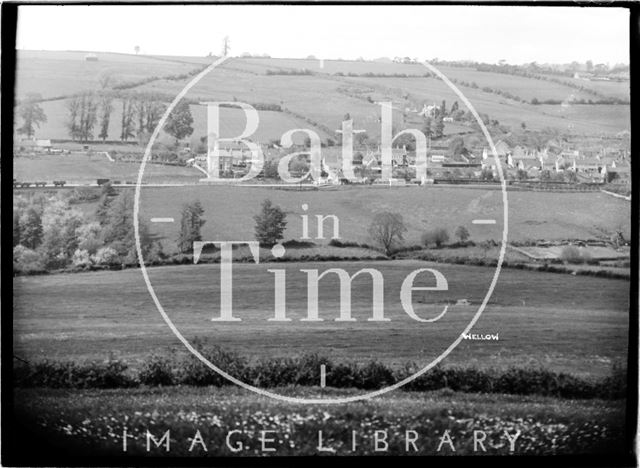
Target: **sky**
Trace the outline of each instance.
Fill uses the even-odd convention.
[[[420,59],[471,60],[492,63],[505,60],[509,63],[567,63],[572,61],[616,64],[629,62],[629,12],[622,8],[475,6],[375,6],[200,5],[129,6],[83,5],[49,6],[24,5],[19,7],[17,48],[31,50],[73,50],[133,53],[136,44],[144,54],[202,56],[209,53],[220,54],[223,37],[229,36],[232,56],[267,53],[273,57],[303,58],[310,55],[327,59],[345,59],[407,56]]]

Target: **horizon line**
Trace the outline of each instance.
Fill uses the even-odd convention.
[[[179,55],[168,53],[142,53],[124,52],[109,50],[91,50],[69,49],[31,49],[16,47],[16,52],[59,52],[82,53],[100,53],[133,56],[148,57],[175,57],[198,58],[211,58],[222,57],[218,54],[210,55],[191,55],[185,54]],[[272,56],[264,57],[259,54],[254,54],[247,52],[243,52],[242,54],[248,53],[248,56],[237,55],[229,58],[249,59],[252,58],[260,59],[315,60],[353,62],[376,62],[382,59],[394,60],[392,57],[384,56],[376,58],[334,58],[318,57],[310,53],[308,57],[290,57]],[[499,64],[502,60],[494,62],[477,60],[469,58],[461,59],[435,57],[432,59],[418,59],[418,62],[422,61],[431,62],[435,61],[456,62],[466,62],[482,64]],[[535,63],[542,66],[547,65],[567,65],[573,62],[554,62],[530,61],[515,63],[504,60],[505,64],[517,66],[523,66],[528,64]],[[605,64],[610,67],[621,64],[625,66],[630,66],[629,62],[619,61],[621,62],[609,61]],[[415,57],[396,55],[395,57],[415,59]],[[587,63],[583,62],[575,60],[578,64]]]

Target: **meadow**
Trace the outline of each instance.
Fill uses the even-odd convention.
[[[611,462],[623,453],[623,425],[625,410],[624,401],[580,400],[561,400],[538,396],[478,395],[456,393],[446,390],[424,393],[396,393],[368,401],[325,407],[286,404],[252,394],[238,388],[197,388],[182,387],[123,390],[50,390],[46,395],[37,390],[18,390],[15,399],[19,422],[14,429],[16,443],[23,438],[43,449],[30,454],[47,453],[49,462],[60,454],[60,447],[65,447],[67,455],[123,455],[123,429],[128,431],[127,455],[167,456],[165,447],[146,449],[146,429],[159,439],[166,429],[170,430],[170,456],[207,456],[392,455],[476,455],[485,452],[474,452],[473,430],[484,431],[487,437],[484,447],[489,455],[588,455],[591,461],[604,457]],[[306,397],[330,396],[341,397],[352,395],[353,391],[311,388],[301,390]],[[231,448],[243,447],[240,453],[231,450],[225,442],[227,432],[239,428],[243,429],[232,438]],[[450,431],[454,452],[447,443],[438,452],[438,446],[445,430]],[[266,445],[275,452],[262,452],[261,431],[266,431],[273,442]],[[200,430],[206,450],[198,443],[191,452],[189,448],[196,430]],[[376,430],[378,438],[387,437],[388,448],[376,452]],[[513,436],[520,431],[511,452],[503,431]],[[417,443],[406,445],[407,431],[414,431]],[[322,431],[324,451],[318,450],[318,431]],[[353,432],[356,432],[356,450],[352,445]]]
[[[457,226],[466,226],[473,240],[501,240],[503,217],[502,194],[500,190],[429,186],[425,187],[343,187],[331,190],[320,190],[303,192],[274,188],[205,186],[201,185],[187,188],[144,188],[141,193],[141,219],[156,217],[173,217],[179,220],[182,204],[200,199],[205,211],[204,217],[207,221],[202,230],[205,239],[243,239],[253,232],[253,216],[258,213],[261,201],[268,198],[287,213],[288,224],[284,234],[285,239],[299,239],[302,235],[302,203],[308,204],[307,214],[314,220],[314,214],[336,215],[340,221],[340,240],[372,243],[367,229],[376,212],[390,211],[402,214],[408,230],[405,236],[405,245],[417,245],[424,230],[442,227],[447,229],[452,237]],[[509,241],[573,239],[591,239],[600,237],[620,226],[627,239],[630,232],[629,203],[598,192],[562,194],[547,192],[509,191],[508,196],[509,209],[508,232]],[[178,223],[151,226],[153,233],[172,242],[177,236]],[[321,244],[328,242],[333,233],[330,219],[325,224],[325,240],[316,241]],[[472,219],[497,219],[496,225],[473,225]],[[311,222],[311,236],[315,236],[315,222]]]
[[[484,298],[494,273],[494,268],[439,264],[417,261],[282,263],[234,264],[234,314],[242,322],[210,322],[219,312],[219,264],[150,267],[150,278],[161,302],[178,329],[190,340],[197,336],[254,360],[261,357],[296,356],[306,352],[318,352],[338,361],[366,362],[372,358],[396,367],[411,361],[424,365],[440,354],[462,332]],[[464,340],[442,363],[481,368],[496,368],[540,366],[550,370],[597,377],[609,375],[614,364],[624,362],[627,353],[629,281],[506,269],[501,274],[490,302],[471,333],[500,335],[497,341]],[[16,355],[29,360],[103,360],[108,357],[125,359],[134,368],[154,353],[185,352],[157,312],[138,269],[14,278],[14,347]],[[337,323],[339,304],[335,274],[322,279],[319,290],[321,322],[300,322],[307,313],[306,275],[299,270],[317,267],[320,271],[333,267],[343,268],[351,274],[363,267],[376,268],[384,275],[384,313],[390,322],[370,322],[373,289],[366,274],[353,279],[352,312],[355,322]],[[448,311],[438,322],[416,323],[403,312],[398,294],[404,277],[417,268],[435,268],[448,279],[448,291],[414,292],[413,301],[416,313],[424,318],[435,317],[448,305]],[[274,295],[273,274],[266,271],[275,268],[285,269],[287,314],[293,321],[281,323],[267,321],[273,314]],[[433,284],[433,277],[425,273],[417,279],[416,285]],[[457,304],[464,298],[470,305]]]
[[[158,60],[148,56],[144,57],[126,54],[108,53],[97,53],[99,61],[86,61],[84,57],[89,52],[65,51],[39,51],[21,50],[16,53],[16,97],[23,97],[30,93],[40,93],[44,98],[48,98],[78,93],[84,91],[92,91],[100,89],[100,78],[107,73],[120,82],[136,81],[151,76],[161,76],[185,73],[198,67],[194,64]]]
[[[501,241],[503,220],[502,192],[496,188],[478,188],[439,186],[390,187],[386,186],[338,187],[324,189],[299,191],[292,187],[228,186],[199,184],[180,187],[142,187],[141,192],[141,220],[147,222],[152,233],[160,239],[167,254],[175,250],[181,210],[184,204],[199,200],[204,208],[202,234],[204,239],[253,239],[254,216],[258,213],[262,200],[269,199],[285,211],[288,223],[284,232],[284,240],[300,239],[302,235],[302,215],[309,215],[311,241],[324,249],[334,233],[332,218],[324,222],[324,239],[313,239],[316,235],[315,215],[337,215],[339,222],[338,236],[340,240],[372,245],[373,241],[367,231],[375,214],[382,211],[392,211],[403,215],[408,230],[404,237],[404,246],[419,245],[422,233],[433,228],[446,228],[454,242],[454,231],[459,225],[467,228],[473,241]],[[552,192],[508,191],[508,242],[548,241],[574,239],[607,239],[619,228],[626,239],[630,238],[630,203],[599,192],[556,193]],[[95,177],[112,177],[116,180],[135,182],[139,165],[132,163],[110,163],[102,156],[95,156],[87,164],[84,156],[66,155],[14,159],[14,176],[19,180],[62,180],[95,183]],[[198,184],[202,173],[192,168],[148,164],[142,180],[147,183],[175,181],[187,184]],[[172,217],[175,223],[149,224],[149,220],[155,217]],[[495,225],[475,225],[473,219],[496,219]],[[86,202],[82,210],[91,213],[95,206]],[[303,203],[308,205],[307,212],[302,209]]]
[[[53,155],[22,156],[13,159],[13,177],[19,181],[44,181],[51,183],[55,180],[64,180],[70,184],[95,184],[98,178],[105,178],[115,181],[136,183],[140,163],[118,162],[111,162],[102,154],[95,154],[90,156],[85,154],[69,154]],[[149,183],[195,183],[204,175],[199,171],[191,167],[169,166],[154,164],[148,164],[145,169],[145,181]]]

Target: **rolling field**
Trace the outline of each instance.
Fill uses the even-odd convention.
[[[476,89],[458,86],[478,112],[486,114],[504,124],[518,128],[523,121],[529,129],[542,129],[549,127],[572,133],[585,133],[594,134],[611,133],[630,128],[629,106],[623,105],[571,105],[572,112],[563,112],[565,108],[559,106],[545,106],[525,104]],[[439,103],[444,99],[450,104],[457,98],[445,84],[434,78],[417,79],[411,78],[344,78],[349,82],[358,83],[378,90],[373,93],[375,100],[383,98],[395,90],[395,94],[408,93],[413,99],[431,101]],[[532,80],[533,84],[544,83],[537,80]]]
[[[405,234],[405,245],[419,244],[421,234],[426,230],[444,226],[451,234],[459,224],[466,226],[473,240],[502,239],[502,194],[500,190],[429,187],[359,187],[300,192],[273,188],[200,186],[186,188],[144,188],[141,193],[141,215],[143,220],[153,217],[173,217],[179,221],[182,204],[198,199],[202,202],[207,222],[203,227],[203,237],[209,239],[241,239],[253,232],[254,218],[263,199],[270,199],[288,214],[288,223],[284,239],[299,239],[302,235],[302,204],[307,202],[310,222],[310,236],[315,237],[314,214],[335,214],[340,220],[340,238],[345,241],[372,242],[366,230],[376,212],[391,211],[402,214],[409,231]],[[584,239],[597,238],[621,225],[627,239],[630,232],[630,204],[599,192],[587,193],[567,193],[508,191],[509,213],[509,242],[539,239]],[[177,235],[178,223],[150,226],[153,232],[173,242]],[[496,225],[472,225],[472,219],[497,219]],[[333,233],[331,220],[326,220],[325,225],[325,244]]]
[[[263,120],[265,127],[255,137],[260,140],[277,138],[287,129],[312,126],[323,138],[332,137],[346,112],[352,116],[358,128],[366,129],[371,138],[379,135],[379,107],[374,101],[392,100],[397,109],[446,100],[450,106],[457,97],[439,79],[423,77],[427,71],[422,65],[409,65],[390,63],[325,60],[322,69],[318,60],[235,58],[226,62],[208,75],[191,90],[188,96],[200,100],[238,100],[243,102],[277,104],[315,123],[302,122],[290,115],[272,115]],[[19,51],[16,81],[18,97],[30,92],[39,92],[45,97],[62,96],[86,90],[99,90],[99,76],[109,72],[119,81],[136,81],[153,75],[160,78],[190,72],[213,58],[193,57],[158,57],[100,53],[98,62],[84,62],[84,52],[61,52]],[[613,134],[629,129],[629,106],[574,106],[571,112],[519,103],[478,89],[461,87],[476,109],[505,124],[518,127],[524,122],[530,130],[550,127],[576,134]],[[463,68],[442,66],[444,73],[460,81],[475,82],[479,85],[502,89],[527,99],[563,99],[571,95],[581,99],[593,97],[568,86],[547,81]],[[67,138],[64,124],[66,109],[63,101],[44,102],[43,107],[50,120],[36,133],[40,138]],[[131,89],[137,92],[159,92],[165,95],[176,95],[191,79],[156,79]],[[591,87],[606,96],[628,97],[628,83],[579,81],[581,86]],[[377,78],[336,76],[335,73],[357,73],[408,74],[415,78]],[[315,74],[300,76],[266,75],[267,70],[300,70],[305,67]],[[111,120],[110,138],[118,138],[119,108],[117,104]],[[230,127],[235,128],[243,124],[240,115],[240,122],[231,117]],[[394,112],[395,125],[401,125],[400,112]],[[196,131],[194,141],[201,136]]]
[[[149,270],[151,280],[162,303],[178,329],[189,339],[199,336],[255,359],[261,356],[288,356],[317,351],[336,359],[366,361],[372,357],[396,366],[411,360],[425,365],[442,352],[465,328],[486,293],[494,272],[491,268],[436,264],[413,261],[387,262],[294,263],[278,264],[234,264],[234,316],[241,318],[242,322],[214,323],[210,319],[219,312],[219,265],[156,267]],[[546,368],[579,374],[598,376],[609,374],[613,363],[625,360],[627,347],[629,282],[625,281],[515,270],[503,270],[489,304],[471,332],[482,334],[499,334],[499,341],[462,341],[443,363],[502,368],[512,365],[542,365]],[[166,353],[168,346],[182,352],[182,347],[158,314],[138,269],[120,271],[14,278],[14,346],[17,355],[29,359],[105,359],[109,356],[125,358],[133,364],[154,352]],[[352,315],[358,321],[342,323],[332,320],[338,316],[337,279],[332,274],[321,281],[319,290],[321,322],[300,322],[307,312],[306,276],[300,270],[313,267],[322,271],[332,267],[343,268],[351,274],[363,267],[374,267],[384,275],[384,312],[389,322],[366,322],[371,313],[371,284],[366,274],[353,280]],[[449,309],[442,319],[432,323],[419,323],[412,320],[402,311],[399,301],[400,285],[406,275],[417,268],[435,268],[448,279],[448,291],[414,293],[413,302],[417,315],[434,318],[449,303]],[[283,267],[286,271],[287,314],[293,321],[282,323],[266,321],[273,315],[273,275],[266,270]],[[423,273],[415,284],[431,284],[434,278]],[[454,305],[460,299],[470,300],[471,306]]]
[[[99,60],[95,62],[85,61],[86,52],[62,51],[58,52],[42,51],[17,51],[16,58],[16,94],[18,98],[30,93],[39,93],[45,98],[71,94],[100,89],[99,79],[102,74],[107,73],[112,74],[115,79],[121,82],[136,81],[153,75],[160,76],[185,73],[198,67],[194,64],[163,61],[148,57],[113,53],[97,53]]]
[[[50,183],[54,180],[64,180],[68,183],[95,184],[97,178],[105,178],[127,182],[136,182],[140,163],[109,162],[104,155],[89,156],[82,154],[70,154],[68,155],[45,155],[14,158],[13,177],[19,181],[45,181]],[[148,164],[145,169],[145,176],[144,180],[148,183],[195,183],[202,177],[203,173],[191,167],[169,166],[154,164]]]
[[[310,128],[317,132],[324,141],[330,135],[320,129],[311,127],[308,123],[282,112],[266,111],[258,111],[260,122],[257,130],[251,137],[253,141],[268,142],[274,139],[280,140],[282,134],[289,130],[297,128]],[[45,135],[53,139],[69,139],[67,124],[67,100],[42,102],[42,107],[48,118],[47,122],[43,123],[38,130],[38,135]],[[225,138],[237,136],[245,129],[246,119],[242,110],[230,108],[220,108],[220,137]],[[190,107],[194,120],[194,131],[190,138],[191,147],[195,149],[200,142],[200,138],[207,135],[206,105],[191,105]],[[120,124],[122,113],[122,100],[115,99],[112,103],[114,107],[109,124],[108,140],[120,140]],[[163,130],[157,141],[171,145],[175,140]],[[304,135],[299,134],[294,136],[294,142],[299,143],[304,143]],[[127,151],[127,147],[123,147],[123,151]],[[93,136],[97,136],[97,130]],[[230,97],[220,99],[230,99]]]
[[[546,99],[563,100],[567,99],[571,96],[576,99],[597,99],[591,94],[559,83],[520,76],[476,70],[471,68],[443,66],[437,68],[448,77],[461,81],[474,82],[481,88],[485,86],[505,91],[529,101],[535,98],[542,100]],[[586,88],[595,90],[611,97],[629,98],[629,83],[619,82],[612,86],[598,86],[597,82],[575,80],[569,77],[552,77],[560,80],[578,84]]]

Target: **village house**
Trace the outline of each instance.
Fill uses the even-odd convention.
[[[220,142],[219,151],[219,156],[220,172],[226,172],[231,171],[234,169],[241,169],[246,168],[248,163],[252,158],[252,153],[244,144],[237,142],[228,142]],[[207,162],[207,154],[201,154],[194,157],[194,160],[206,166]]]
[[[23,148],[27,151],[42,153],[51,153],[53,149],[52,145],[51,140],[47,139],[33,139],[29,140],[23,140],[19,142],[18,147]]]
[[[436,110],[440,107],[434,103],[432,105],[428,105],[425,103],[422,110],[417,114],[420,116],[425,117],[429,117],[431,118],[435,116]]]

